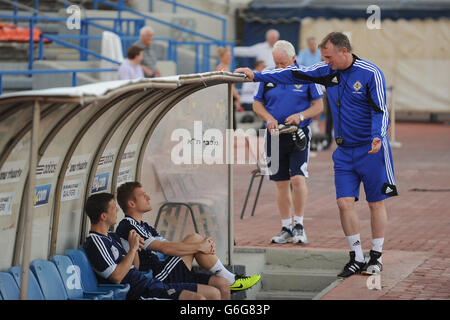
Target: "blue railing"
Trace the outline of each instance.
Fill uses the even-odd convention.
[[[194,46],[195,54],[195,65],[194,70],[195,73],[211,71],[210,64],[211,54],[210,56],[211,46],[222,46],[224,47],[229,46],[233,53],[234,43],[230,42],[211,42],[189,41],[172,41],[172,51],[171,56],[176,63],[178,63],[178,46],[186,45],[189,46]],[[234,59],[232,59],[232,63],[230,67],[231,70],[234,70]],[[202,60],[200,64],[200,52],[202,52]]]
[[[93,36],[65,35],[55,36],[44,34],[40,36],[39,45],[39,60],[43,60],[43,39],[48,39],[54,42],[65,46],[66,47],[78,50],[80,53],[80,58],[82,53],[84,55],[87,57],[87,55],[91,55],[99,59],[107,61],[115,64],[120,65],[120,62],[103,56],[95,52],[80,46],[61,40],[62,38],[67,39],[76,39],[85,40],[91,38],[101,38],[101,36],[96,36],[98,37]]]
[[[198,9],[182,4],[179,3],[175,0],[157,0],[159,1],[170,4],[172,5],[172,9],[173,13],[177,13],[177,8],[181,8],[186,10],[192,12],[203,15],[204,16],[212,18],[219,21],[222,25],[222,36],[221,41],[225,42],[226,40],[226,28],[227,22],[225,18],[209,13],[209,12]],[[154,0],[149,0],[149,11],[153,13],[153,4]]]
[[[80,41],[80,47],[84,48],[89,49],[89,31],[90,27],[95,27],[99,29],[115,33],[120,37],[122,44],[122,49],[124,53],[129,46],[131,45],[127,39],[131,37],[138,37],[139,31],[145,24],[145,19],[134,19],[112,18],[108,18],[94,17],[92,18],[86,18],[81,20]],[[113,28],[107,27],[93,21],[113,21]],[[87,60],[87,54],[83,53],[80,57],[80,60],[85,61]],[[124,32],[124,24],[127,24]],[[132,29],[135,31],[131,34]],[[134,24],[133,28],[130,27]]]
[[[116,63],[119,63],[90,50],[89,49],[89,38],[92,37],[88,35],[89,29],[91,26],[118,34],[120,38],[121,36],[123,49],[127,47],[126,39],[132,36],[137,37],[139,30],[146,22],[142,19],[127,19],[105,18],[86,18],[80,20],[80,35],[66,36],[42,35],[39,44],[39,59],[42,59],[43,49],[42,37],[43,37],[58,43],[66,47],[78,50],[80,53],[80,60],[86,61],[89,54],[101,59]],[[35,24],[40,21],[55,22],[66,22],[67,18],[51,17],[43,17],[34,15],[30,16],[6,15],[0,14],[0,19],[4,19],[16,21],[21,20],[28,20],[30,32],[28,66],[28,71],[33,69],[34,53],[33,46],[34,48],[33,29]],[[112,29],[94,22],[94,21],[113,21],[114,26]],[[71,39],[79,39],[79,46],[61,40],[62,38]],[[134,33],[131,35],[131,24],[134,24]],[[123,32],[123,24],[126,24],[126,33]]]
[[[77,73],[86,73],[109,72],[117,72],[118,69],[112,68],[102,68],[104,69],[96,68],[98,69],[93,68],[91,69],[78,69],[56,70],[26,70],[4,71],[0,71],[0,96],[3,92],[3,88],[2,81],[4,75],[23,75],[46,74],[55,74],[72,73],[72,86],[77,86]]]
[[[180,6],[208,14],[208,15],[221,20],[223,24],[222,31],[222,39],[217,39],[204,34],[202,34],[193,30],[181,27],[175,24],[170,23],[162,20],[126,7],[124,0],[119,0],[115,3],[105,0],[94,0],[94,9],[97,8],[99,3],[103,4],[116,9],[118,13],[118,17],[120,20],[122,12],[128,12],[138,16],[145,19],[150,20],[180,31],[188,33],[192,35],[200,37],[206,40],[215,41],[219,41],[226,42],[226,19],[221,17],[210,14],[203,11],[178,4]],[[168,0],[159,0],[163,1],[174,2]]]
[[[226,19],[222,17],[194,8],[184,5],[172,0],[158,0],[172,5],[175,13],[178,7],[193,12],[216,19],[222,23],[222,35],[220,40],[201,33],[176,25],[126,7],[124,0],[119,0],[115,3],[105,0],[94,0],[93,6],[95,10],[100,3],[116,9],[118,13],[118,19],[121,19],[122,12],[127,12],[138,16],[144,19],[153,21],[177,30],[205,39],[205,41],[178,41],[170,40],[168,43],[168,59],[178,62],[177,48],[181,45],[191,45],[195,46],[195,51],[196,55],[195,60],[195,72],[203,72],[210,71],[209,65],[210,57],[210,47],[214,45],[219,46],[229,46],[233,47],[235,43],[226,42]],[[199,58],[200,47],[202,47],[203,59],[200,65]],[[149,6],[151,12],[153,9],[153,0],[149,0]],[[232,61],[234,61],[234,56],[232,51],[233,56]]]
[[[193,8],[180,4],[175,1],[167,0],[159,0],[173,5],[175,9],[178,7],[219,19],[223,23],[222,38],[221,40],[210,37],[182,27],[177,26],[125,7],[123,0],[118,0],[118,4],[103,0],[94,0],[94,5],[101,3],[112,7],[118,10],[118,18],[108,18],[96,17],[80,19],[80,35],[54,35],[42,34],[39,41],[38,48],[38,58],[42,61],[44,50],[43,39],[48,39],[63,46],[80,51],[80,60],[88,61],[88,56],[92,56],[119,65],[120,63],[104,56],[89,49],[89,40],[101,40],[101,36],[93,36],[88,34],[91,27],[95,27],[115,33],[121,38],[123,53],[135,41],[139,39],[138,35],[139,31],[145,24],[145,19],[149,19],[182,31],[204,38],[206,41],[175,41],[170,38],[156,38],[153,40],[167,41],[168,45],[168,50],[167,59],[178,63],[178,48],[181,46],[193,46],[195,51],[195,73],[210,71],[210,52],[211,46],[229,46],[233,47],[234,43],[225,41],[226,35],[226,20],[221,17]],[[0,75],[0,94],[1,92],[1,76],[6,74],[13,75],[43,73],[50,73],[50,70],[33,70],[34,53],[34,49],[33,29],[36,22],[43,21],[52,21],[56,22],[67,21],[67,18],[61,17],[43,17],[35,14],[28,16],[21,16],[17,15],[17,7],[14,5],[14,15],[0,15],[0,19],[13,20],[16,25],[18,20],[28,20],[30,33],[29,48],[28,71],[23,70],[15,71],[2,71]],[[117,69],[78,69],[77,71],[65,70],[54,70],[53,73],[65,73],[72,72],[73,83],[76,85],[76,72],[94,72],[111,71]],[[129,19],[121,17],[121,10],[134,14],[144,19]],[[113,21],[113,28],[109,28],[94,21]],[[79,45],[63,41],[69,39],[75,39],[79,40]],[[35,11],[37,11],[39,0],[34,0]],[[58,0],[68,6],[69,1]],[[200,62],[200,51],[202,54],[202,59]],[[133,35],[129,30],[134,30]],[[134,28],[130,25],[134,22]]]

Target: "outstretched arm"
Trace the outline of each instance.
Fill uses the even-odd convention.
[[[327,85],[329,85],[330,80],[330,70],[331,70],[325,62],[320,62],[312,66],[307,67],[301,66],[290,66],[286,68],[280,69],[267,70],[260,72],[254,72],[248,68],[239,68],[234,71],[236,73],[243,73],[251,80],[258,82],[270,82],[280,84],[307,84],[312,82]]]

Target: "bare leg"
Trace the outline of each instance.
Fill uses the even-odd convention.
[[[304,176],[300,175],[296,175],[292,177],[291,176],[291,181],[293,189],[292,192],[292,199],[294,210],[296,216],[303,216],[307,197],[307,191],[306,180]]]
[[[197,253],[193,255],[186,255],[180,257],[184,262],[189,269],[192,270],[192,264],[194,257],[198,264],[203,268],[207,270],[211,269],[215,265],[218,260],[218,256],[211,254]],[[182,242],[187,243],[194,243],[203,241],[204,237],[198,234],[194,233],[189,235],[184,238]]]
[[[201,294],[203,296],[208,300],[220,300],[221,298],[221,292],[216,288],[212,286],[199,284],[197,286],[197,293]]]
[[[290,185],[290,180],[285,180],[287,181],[276,181],[277,191],[277,202],[281,219],[287,219],[291,217],[290,207],[291,207]]]
[[[208,285],[212,286],[216,288],[220,291],[220,295],[222,300],[229,300],[230,298],[230,286],[228,282],[225,278],[218,276],[212,276],[209,281]]]
[[[186,265],[191,271],[192,267],[192,263],[194,258],[201,267],[207,270],[209,270],[217,264],[218,258],[215,254],[205,254],[200,252],[193,255],[187,255],[181,257]],[[228,300],[230,299],[230,284],[227,279],[220,276],[212,276],[210,279],[207,287],[213,288],[217,291],[218,295],[217,299]],[[193,233],[187,236],[183,239],[183,242],[188,243],[202,242],[204,238],[201,235]],[[199,284],[199,292],[203,294],[200,290],[203,286]],[[214,298],[205,297],[209,300],[211,300]]]
[[[337,199],[337,204],[339,208],[341,224],[344,232],[345,236],[349,236],[359,234],[360,230],[359,219],[356,213],[355,206],[355,199],[352,197],[345,197]]]
[[[380,238],[384,238],[387,225],[387,213],[384,200],[376,202],[368,202],[371,214],[371,219],[372,237],[373,239]]]
[[[183,290],[179,296],[178,300],[206,300],[205,296],[202,295],[198,293],[186,290]]]

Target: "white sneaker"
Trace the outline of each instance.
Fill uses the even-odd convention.
[[[293,234],[289,242],[296,243],[308,243],[306,233],[304,227],[299,223],[294,226],[292,233]]]
[[[282,227],[281,231],[275,236],[271,239],[271,242],[274,243],[287,243],[290,238],[292,237],[292,233],[288,228],[284,227]]]

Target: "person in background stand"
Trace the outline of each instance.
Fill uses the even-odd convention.
[[[144,26],[140,31],[140,40],[134,43],[133,46],[138,46],[142,48],[144,52],[142,61],[141,65],[144,71],[145,77],[151,78],[156,77],[160,77],[161,75],[160,71],[156,66],[157,61],[156,54],[151,46],[153,40],[154,34],[153,29],[149,26]]]
[[[317,44],[315,38],[310,36],[307,40],[307,44],[308,48],[301,50],[297,57],[297,63],[304,66],[310,66],[317,63],[321,61],[321,53],[319,48],[317,48]]]
[[[231,51],[229,47],[225,48],[223,47],[219,47],[217,51],[220,62],[218,66],[216,67],[216,71],[224,71],[231,72],[230,67],[231,62],[232,58]],[[243,109],[240,104],[240,97],[238,92],[234,84],[232,84],[233,102],[233,128],[235,131],[236,127],[236,110],[240,112],[244,110]]]
[[[270,29],[265,33],[266,41],[264,42],[258,43],[251,46],[236,46],[234,49],[234,53],[235,57],[253,57],[257,60],[263,60],[267,67],[273,67],[275,66],[272,55],[272,50],[275,43],[279,40],[280,36],[279,32],[274,29]]]
[[[144,73],[140,63],[141,63],[143,56],[143,49],[139,47],[135,46],[131,46],[127,51],[127,58],[123,61],[118,70],[119,80],[130,80],[144,77]]]
[[[241,90],[241,107],[246,111],[253,111],[253,103],[255,94],[258,89],[259,84],[254,82],[243,82]],[[254,70],[259,72],[265,69],[266,65],[265,65],[264,61],[256,61],[254,65]],[[254,117],[249,115],[248,120],[245,120],[246,115],[242,118],[241,122],[254,122]]]

